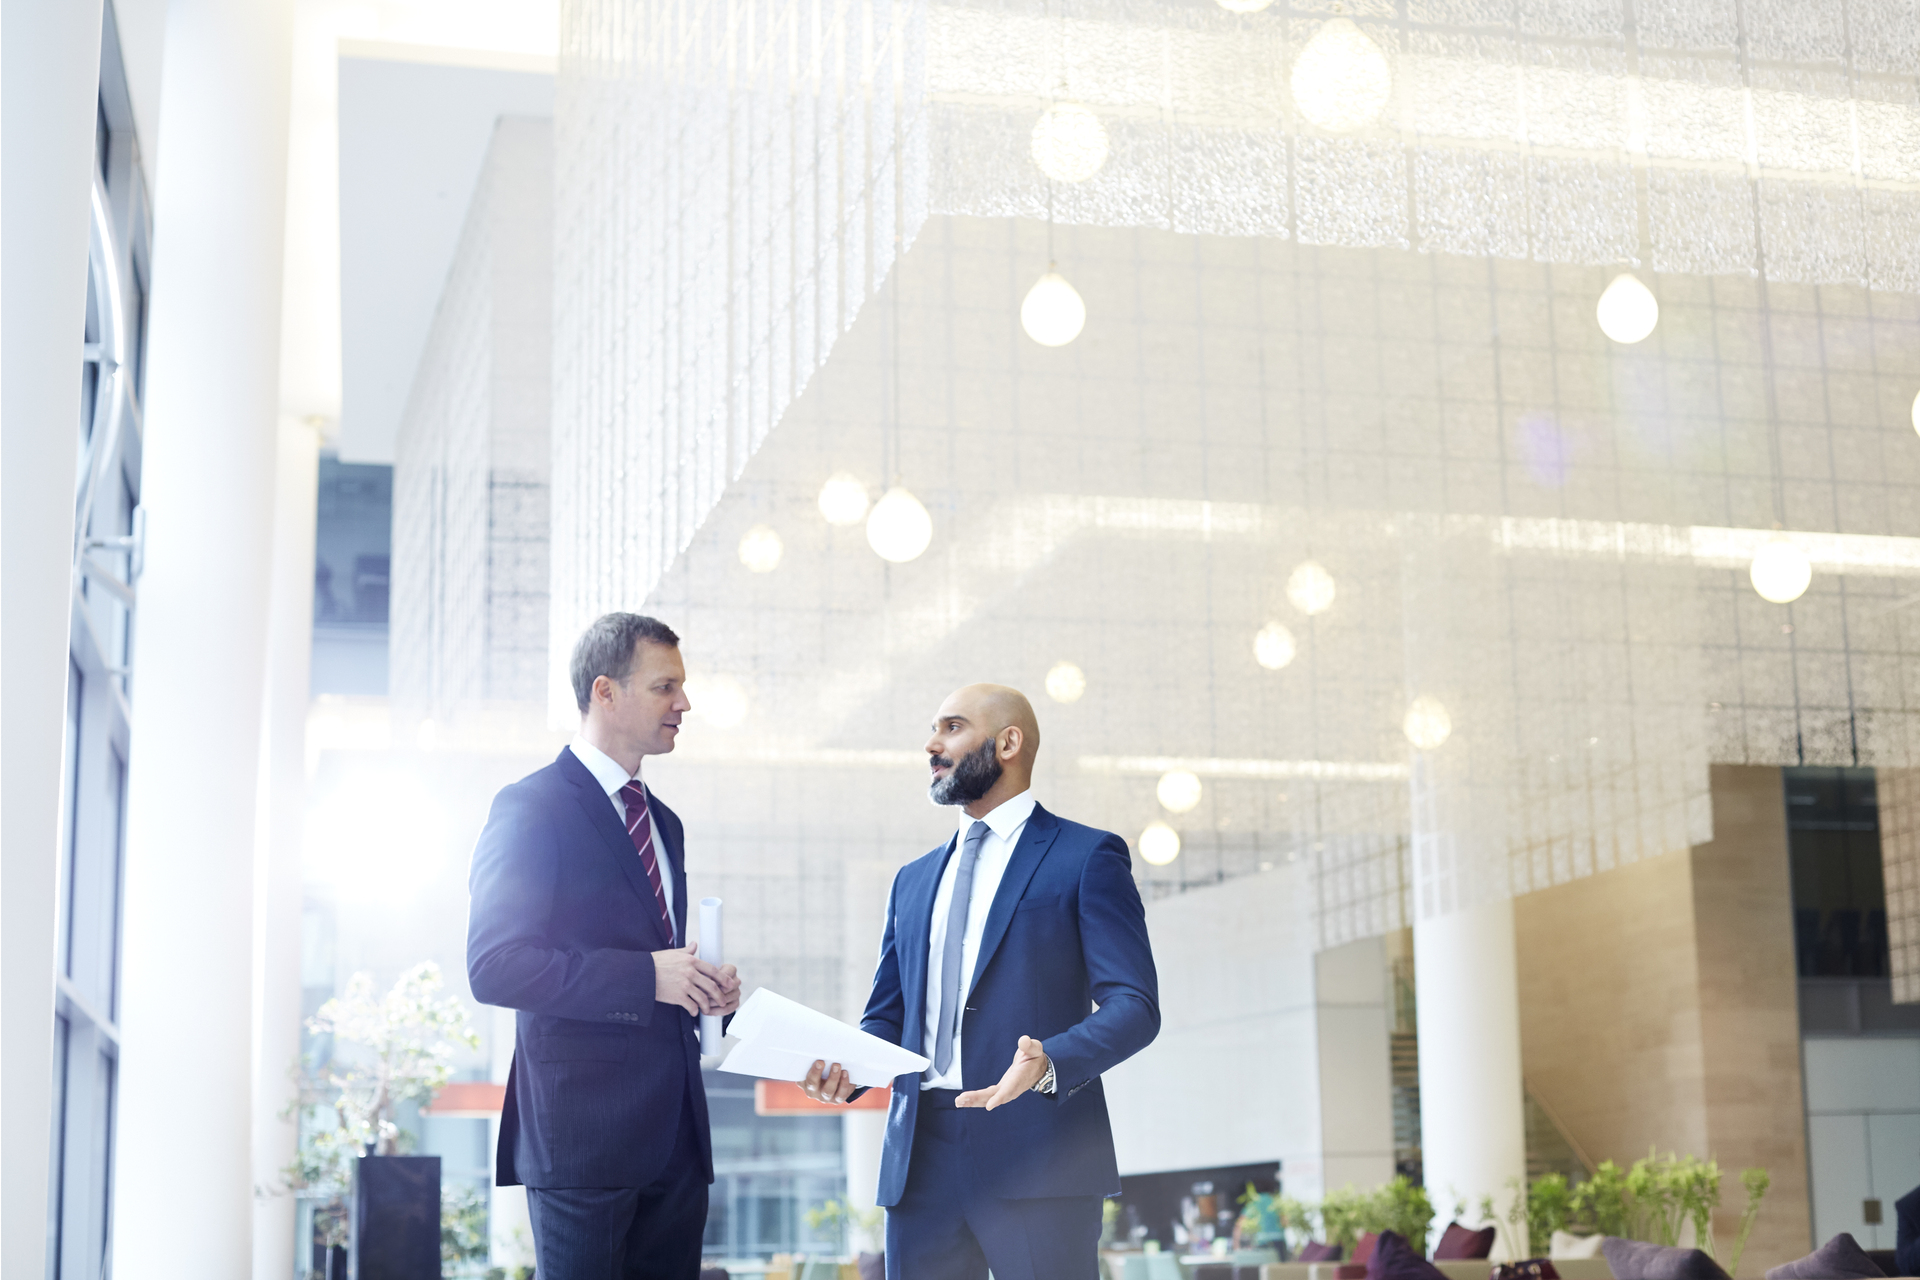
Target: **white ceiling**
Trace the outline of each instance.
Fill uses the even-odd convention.
[[[553,75],[488,66],[433,64],[375,56],[350,56],[367,50],[349,45],[339,59],[340,276],[342,396],[337,445],[344,461],[391,463],[395,436],[495,123],[502,115],[551,116]]]

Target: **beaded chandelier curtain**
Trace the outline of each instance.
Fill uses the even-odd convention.
[[[657,600],[703,620],[706,658],[751,710],[790,723],[824,678],[837,713],[805,745],[843,764],[896,747],[869,732],[917,662],[1011,598],[1034,645],[1065,625],[1117,627],[1129,590],[1162,605],[1234,554],[1270,616],[1191,638],[1249,668],[1287,650],[1267,718],[1241,725],[1241,676],[1214,659],[1212,707],[1125,728],[1130,748],[1078,755],[1057,782],[1096,807],[1136,805],[1157,776],[1191,772],[1222,804],[1207,832],[1179,817],[1187,867],[1210,844],[1239,874],[1278,852],[1315,858],[1323,943],[1579,876],[1708,838],[1707,762],[1919,764],[1903,664],[1915,657],[1894,579],[1920,572],[1910,467],[1891,451],[1889,389],[1914,371],[1912,291],[1920,287],[1920,27],[1909,4],[1269,4],[923,4],[574,1],[565,8],[557,141],[553,689],[570,639],[597,612]],[[875,493],[911,483],[931,505],[936,549],[867,592],[847,549],[773,574],[797,592],[773,635],[733,553],[750,513],[793,540],[821,482],[853,457]],[[1088,336],[1052,357],[1017,333],[1020,294],[1056,259],[1089,296]],[[1612,345],[1594,329],[1594,301],[1613,273],[1659,273],[1662,336],[1638,348]],[[1781,526],[1828,583],[1784,622],[1745,585],[1746,565]],[[1253,497],[1229,468],[1191,473],[1177,454],[1196,432],[1244,432],[1275,481]],[[1078,577],[1034,601],[1030,585],[1094,543],[1089,574],[1127,572],[1103,594]],[[988,476],[960,475],[955,441],[990,440],[1024,462]],[[1166,447],[1169,466],[1136,476],[1088,453]],[[1339,602],[1314,607],[1315,581],[1287,576],[1305,564],[1331,566]],[[1132,348],[1100,345],[1122,320]]]

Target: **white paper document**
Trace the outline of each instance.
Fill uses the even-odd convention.
[[[739,1040],[718,1070],[774,1080],[802,1082],[815,1060],[843,1065],[856,1086],[886,1086],[899,1074],[924,1072],[930,1060],[761,987],[753,993],[734,1016],[728,1031]]]

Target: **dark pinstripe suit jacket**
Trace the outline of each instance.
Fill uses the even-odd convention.
[[[673,1149],[682,1107],[693,1107],[702,1178],[712,1181],[710,1135],[695,1019],[683,1009],[656,1001],[652,952],[671,947],[651,889],[629,837],[598,781],[568,748],[553,763],[499,792],[479,840],[471,868],[467,975],[476,1000],[517,1010],[517,1041],[501,1120],[497,1182],[541,1188],[645,1186],[661,1176]],[[675,918],[685,926],[687,900],[682,823],[649,793],[655,832],[669,857]]]

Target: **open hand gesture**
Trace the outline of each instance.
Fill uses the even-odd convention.
[[[1023,1035],[1010,1066],[997,1085],[988,1090],[974,1090],[961,1093],[954,1101],[957,1108],[984,1107],[990,1111],[1015,1099],[1038,1084],[1045,1075],[1050,1063],[1041,1042]]]

